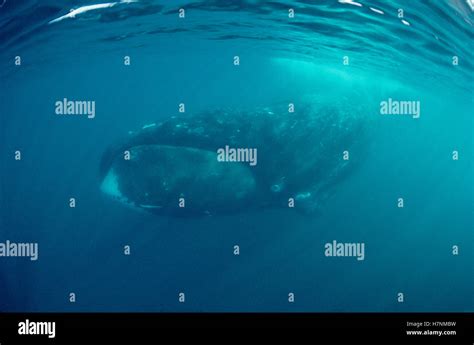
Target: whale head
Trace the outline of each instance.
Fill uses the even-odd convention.
[[[245,207],[250,201],[256,185],[254,176],[248,166],[241,164],[228,164],[218,161],[215,152],[198,148],[155,144],[148,144],[128,147],[112,156],[101,182],[101,190],[110,197],[124,204],[160,214],[189,216],[228,212],[234,211]]]

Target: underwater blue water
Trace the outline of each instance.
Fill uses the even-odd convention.
[[[474,178],[473,11],[468,1],[338,1],[334,0],[306,1],[119,1],[110,7],[94,9],[54,22],[74,9],[101,1],[40,1],[0,0],[0,241],[37,242],[40,248],[37,262],[24,258],[0,257],[0,311],[474,311]],[[172,218],[129,209],[100,192],[99,163],[105,148],[144,125],[179,115],[178,104],[185,101],[187,113],[193,114],[219,108],[248,109],[282,103],[298,102],[302,99],[327,104],[362,118],[368,130],[360,135],[364,150],[352,153],[360,165],[339,182],[315,214],[303,214],[290,209],[275,209],[193,218]],[[54,103],[64,98],[96,101],[96,118],[56,116]],[[324,244],[332,241],[365,243],[365,260],[325,257]],[[420,101],[421,117],[380,115],[380,102],[389,99]],[[186,303],[178,303],[178,292],[186,292]],[[124,245],[131,245],[131,256],[123,255]],[[397,208],[398,197],[404,196],[404,208]],[[68,207],[71,196],[78,200],[75,208]],[[69,293],[76,293],[76,303],[69,303]],[[240,245],[240,256],[233,255],[234,245]],[[295,303],[288,303],[289,292],[295,293]],[[21,150],[22,160],[14,160],[16,150]],[[233,65],[234,56],[240,56],[240,66]],[[185,8],[185,18],[179,18],[179,8]],[[404,303],[396,301],[399,293],[404,293]],[[130,56],[131,65],[124,65],[124,56]],[[459,151],[459,160],[452,160],[453,151]],[[295,18],[289,18],[289,8],[295,10]],[[459,255],[453,255],[453,246],[459,246]],[[14,65],[18,55],[22,65]]]

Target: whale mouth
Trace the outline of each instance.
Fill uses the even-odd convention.
[[[207,214],[215,212],[230,211],[246,206],[255,192],[256,186],[254,175],[246,165],[235,162],[218,162],[216,152],[197,148],[165,145],[139,145],[132,147],[113,158],[101,184],[102,192],[123,203],[151,211],[167,213],[198,214]]]

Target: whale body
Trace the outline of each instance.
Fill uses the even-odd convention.
[[[298,111],[288,112],[288,105],[257,109],[250,111],[222,110],[207,112],[192,116],[185,115],[173,116],[162,122],[147,125],[106,150],[101,161],[101,191],[125,204],[158,214],[170,216],[189,216],[226,214],[270,208],[292,208],[308,212],[316,210],[337,184],[356,165],[354,159],[348,159],[348,153],[363,142],[364,121],[360,115],[334,107],[309,105],[300,105]],[[249,152],[255,154],[254,161],[249,161]]]

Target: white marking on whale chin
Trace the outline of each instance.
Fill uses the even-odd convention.
[[[100,188],[102,192],[116,200],[126,204],[131,204],[126,197],[124,197],[119,189],[118,180],[117,175],[113,169],[110,169],[105,177],[102,182]]]
[[[129,201],[129,199],[122,194],[119,188],[118,178],[116,173],[112,167],[103,180],[100,187],[101,191],[105,194],[109,196],[114,200],[117,201],[127,207],[136,211],[140,211],[140,210],[144,211],[147,209],[159,209],[163,206],[148,205],[144,204],[137,205],[134,203]]]
[[[162,207],[163,206],[156,205],[152,205],[140,204],[139,207],[147,209],[161,209]]]
[[[152,123],[150,124],[145,125],[141,128],[143,129],[152,128],[150,127],[155,127],[156,125],[156,123]]]

